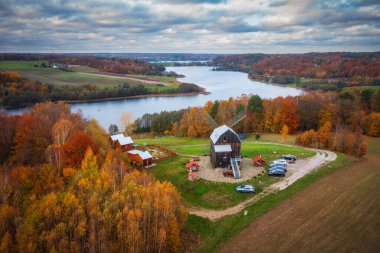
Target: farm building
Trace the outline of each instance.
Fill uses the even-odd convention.
[[[188,170],[198,172],[200,167],[200,166],[196,161],[192,160],[190,162],[186,164],[186,167]]]
[[[113,147],[118,149],[125,150],[129,150],[133,149],[133,139],[132,141],[131,137],[126,137],[122,134],[116,134],[118,135],[113,135],[111,136],[111,140]]]
[[[131,150],[127,152],[127,153],[132,162],[137,163],[135,162],[139,163],[140,166],[148,166],[152,164],[153,162],[153,158],[149,152],[148,151],[132,150]]]
[[[257,167],[259,167],[264,166],[266,162],[262,157],[261,155],[259,156],[255,156],[257,157],[252,158],[253,165]]]
[[[233,170],[238,169],[238,165],[241,160],[240,150],[241,146],[241,141],[239,137],[234,130],[229,127],[223,124],[221,127],[215,128],[210,137],[211,152],[210,159],[211,163],[214,168],[219,167],[223,167],[223,168],[231,166]],[[240,178],[240,170],[238,173],[236,170],[236,178]]]

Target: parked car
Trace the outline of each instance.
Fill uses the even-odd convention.
[[[237,192],[242,193],[255,193],[255,187],[251,185],[240,185],[242,186],[237,186],[236,189]]]
[[[272,162],[269,166],[271,167],[272,165],[272,167],[276,165],[280,165],[279,164],[286,166],[285,167],[287,166],[287,161],[285,160],[276,160]]]
[[[269,176],[279,176],[284,177],[285,175],[285,171],[281,169],[272,169],[274,170],[269,170],[268,173]]]
[[[270,167],[269,170],[273,170],[277,169],[284,170],[282,171],[287,172],[287,168],[286,167],[281,165],[277,165],[277,166]]]
[[[268,166],[271,167],[277,167],[275,166],[287,167],[287,164],[285,163],[272,163]]]
[[[297,159],[298,158],[294,155],[289,154],[287,155],[282,155],[281,158],[285,160],[292,161],[296,161]]]

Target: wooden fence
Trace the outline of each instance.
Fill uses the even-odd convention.
[[[161,146],[157,144],[148,144],[148,147],[155,148],[156,148],[164,152],[168,153],[168,156],[162,157],[161,157],[158,159],[154,159],[154,162],[159,163],[159,162],[167,160],[172,158],[176,156],[177,155],[175,151],[172,150],[165,147]]]

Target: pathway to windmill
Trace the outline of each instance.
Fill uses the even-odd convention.
[[[244,201],[237,205],[227,208],[223,210],[219,210],[207,209],[195,207],[188,207],[189,213],[195,215],[213,220],[216,220],[223,217],[227,215],[231,215],[237,213],[241,211],[248,205],[253,203],[275,191],[282,190],[286,189],[289,186],[305,175],[336,159],[337,155],[333,152],[324,150],[320,150],[312,149],[316,152],[315,156],[304,159],[297,160],[297,163],[288,165],[288,175],[282,180],[270,186],[262,192]]]

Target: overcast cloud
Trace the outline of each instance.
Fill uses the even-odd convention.
[[[199,53],[284,53],[293,52],[298,53],[314,51],[380,51],[380,0],[327,1],[309,0],[276,1],[232,0],[136,0],[112,1],[66,0],[34,1],[0,0],[0,52],[7,52],[176,52]]]

